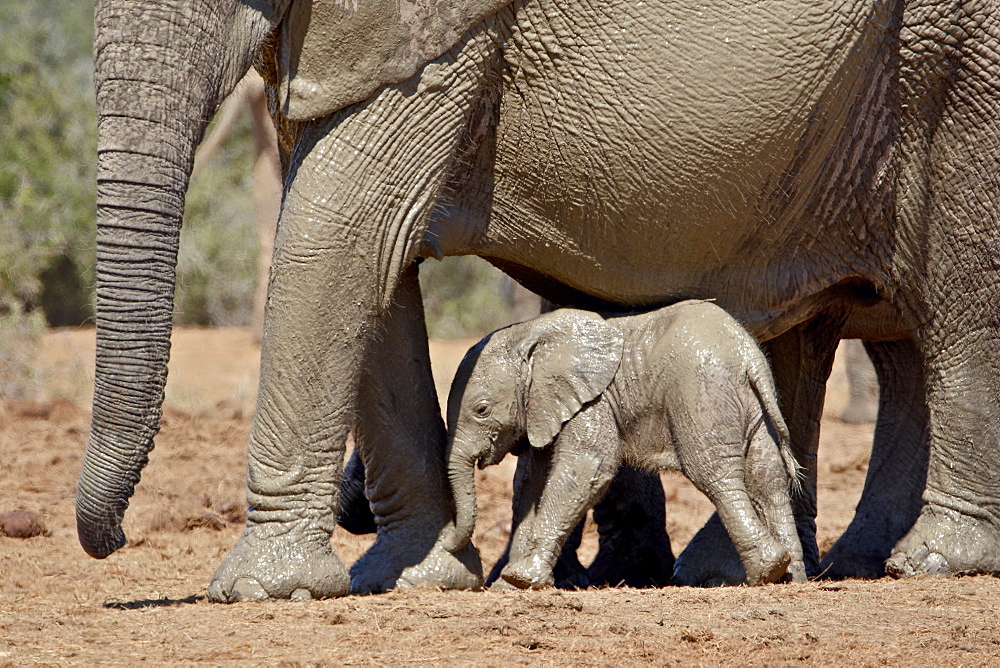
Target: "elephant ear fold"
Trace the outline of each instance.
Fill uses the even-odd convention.
[[[553,441],[565,423],[579,412],[584,406],[598,397],[611,383],[620,366],[624,343],[621,331],[594,313],[570,309],[562,309],[542,316],[531,322],[530,348],[526,355],[529,368],[524,395],[528,441],[535,448],[545,447]]]
[[[509,0],[307,0],[291,0],[291,4],[281,23],[278,51],[279,103],[283,114],[289,119],[299,121],[322,117],[367,98],[382,86],[403,81],[411,77],[424,65],[454,47],[469,29],[507,4]]]

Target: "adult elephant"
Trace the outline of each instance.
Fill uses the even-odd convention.
[[[192,156],[208,119],[253,62],[268,82],[284,156],[285,190],[270,279],[258,403],[249,443],[247,528],[209,587],[213,600],[322,596],[408,585],[476,587],[482,576],[476,552],[446,553],[437,538],[453,519],[444,476],[444,433],[429,367],[417,272],[420,257],[480,254],[553,302],[606,309],[651,307],[686,298],[713,298],[748,326],[770,353],[786,417],[815,491],[814,453],[823,386],[838,338],[854,337],[876,342],[892,360],[915,360],[925,383],[926,418],[886,414],[903,433],[884,433],[875,447],[904,462],[926,429],[930,452],[921,515],[893,551],[888,564],[893,574],[1000,570],[1000,337],[997,247],[1000,33],[997,15],[972,3],[880,1],[664,3],[467,0],[340,3],[335,0],[99,0],[95,53],[99,122],[97,317],[98,355],[92,430],[78,492],[78,529],[86,551],[103,558],[125,543],[119,523],[157,431],[168,352],[178,233]],[[377,541],[348,574],[329,546],[346,437],[353,427],[366,469],[369,495],[380,528]],[[797,508],[808,568],[817,568],[810,495]],[[923,481],[913,480],[895,484],[911,496]]]

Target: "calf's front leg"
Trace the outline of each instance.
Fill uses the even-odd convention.
[[[564,543],[587,512],[603,495],[618,469],[620,461],[620,447],[610,408],[605,400],[599,400],[585,408],[565,424],[553,444],[551,457],[542,489],[529,523],[523,521],[514,529],[508,565],[500,573],[504,581],[518,588],[540,588],[554,585],[553,571]]]

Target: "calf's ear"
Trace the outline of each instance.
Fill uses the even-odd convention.
[[[562,309],[539,317],[530,323],[530,346],[527,353],[528,369],[524,393],[527,434],[530,445],[537,448],[546,447],[555,439],[564,424],[603,392],[610,385],[621,363],[624,341],[620,330],[596,314],[572,309]]]
[[[364,100],[384,85],[401,82],[411,77],[424,65],[454,47],[469,29],[507,4],[509,0],[317,0],[293,0],[280,26],[278,53],[279,108],[288,119],[299,121],[323,117],[347,106]]]

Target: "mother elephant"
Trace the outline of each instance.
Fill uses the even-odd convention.
[[[476,552],[446,553],[436,539],[452,520],[444,472],[444,432],[430,374],[417,271],[420,258],[467,254],[483,256],[553,302],[606,309],[648,307],[691,297],[715,298],[766,343],[793,435],[815,486],[814,458],[823,383],[840,337],[866,338],[900,388],[884,394],[876,459],[843,562],[865,558],[863,545],[910,530],[894,547],[888,566],[893,573],[1000,571],[1000,285],[997,158],[1000,152],[1000,17],[975,2],[879,0],[695,3],[569,0],[360,0],[98,0],[95,49],[99,123],[98,270],[98,363],[91,435],[78,493],[78,528],[85,550],[103,558],[124,544],[121,519],[157,432],[168,355],[179,226],[194,150],[214,110],[253,62],[267,79],[284,154],[285,194],[274,255],[263,345],[260,392],[249,445],[248,520],[243,537],[215,575],[209,594],[214,600],[323,596],[412,584],[471,587],[482,578]],[[348,575],[329,546],[346,437],[353,428],[364,462],[379,539]],[[811,496],[796,510],[810,568],[817,569]]]

